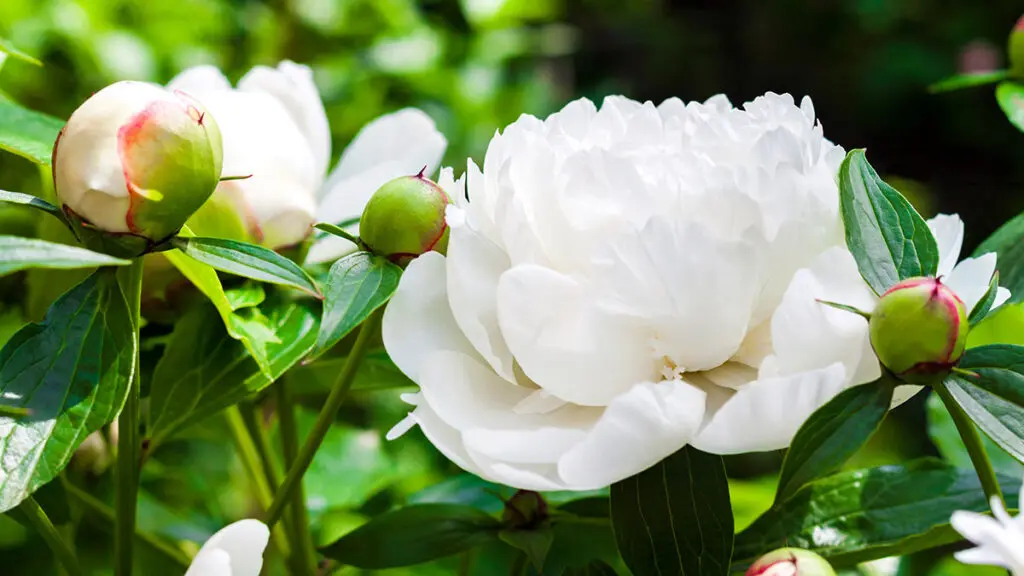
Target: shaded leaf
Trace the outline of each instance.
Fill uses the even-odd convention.
[[[942,383],[975,424],[984,432],[987,437],[1018,462],[1024,462],[1024,409],[972,384],[968,380],[953,376]]]
[[[860,274],[878,295],[901,280],[917,276],[934,276],[938,263],[938,249],[934,238],[925,221],[901,194],[882,180],[868,162],[862,148],[848,153],[840,168],[839,181],[841,211],[846,233],[846,242],[857,263]]]
[[[722,458],[687,446],[654,466],[632,477],[614,484],[611,489],[611,518],[618,548],[623,559],[635,576],[657,575],[724,576],[728,574],[733,550],[733,519],[729,500],[728,483]]]
[[[887,413],[892,402],[894,386],[888,378],[883,377],[873,382],[853,387],[842,392],[812,414],[799,429],[787,452],[780,475],[776,498],[777,503],[784,500],[805,484],[835,471],[865,444],[878,428]]]
[[[397,368],[382,348],[367,354],[359,366],[352,386],[352,390],[390,390],[417,386]],[[347,357],[321,357],[315,362],[296,366],[291,373],[293,386],[292,391],[296,396],[320,395],[329,393],[346,361]]]
[[[993,344],[968,349],[960,361],[959,367],[978,376],[965,377],[971,384],[1002,398],[1020,407],[1024,407],[1024,346],[1008,344]]]
[[[546,559],[554,540],[554,534],[549,524],[532,529],[525,529],[519,530],[507,529],[499,531],[499,538],[503,541],[524,553],[532,565],[538,570],[542,570]]]
[[[331,267],[324,291],[325,297],[320,332],[313,355],[317,356],[328,350],[369,317],[371,313],[386,303],[397,287],[401,274],[401,269],[384,258],[365,252],[358,252],[338,260]]]
[[[50,165],[52,148],[60,131],[64,125],[64,121],[47,115],[26,109],[12,102],[0,100],[0,149],[19,155],[37,164]]]
[[[257,280],[296,288],[316,297],[320,297],[320,292],[313,280],[296,263],[273,251],[253,244],[218,238],[178,237],[173,240],[171,244],[192,258],[223,272]]]
[[[31,416],[18,418],[0,416],[0,511],[9,510],[41,486],[54,479],[70,460],[75,450],[88,435],[115,419],[124,403],[134,364],[135,348],[132,321],[122,292],[111,270],[100,270],[56,300],[42,323],[25,325],[0,351],[0,393],[10,404],[30,410]]]
[[[995,92],[995,96],[1000,107],[1006,116],[1010,123],[1020,130],[1024,132],[1024,85],[1010,81],[1004,81],[998,85]]]
[[[127,265],[131,262],[82,248],[42,240],[0,235],[0,276],[21,270],[32,268],[71,269]]]

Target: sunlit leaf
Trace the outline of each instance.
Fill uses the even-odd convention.
[[[56,118],[24,108],[12,102],[0,100],[0,149],[22,156],[38,164],[47,165],[51,164],[51,151],[64,122]]]
[[[0,276],[21,270],[32,268],[71,269],[129,265],[128,261],[74,246],[21,237],[0,235]]]

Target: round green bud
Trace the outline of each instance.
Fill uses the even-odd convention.
[[[1019,79],[1024,79],[1024,15],[1017,22],[1010,34],[1008,42],[1008,53],[1011,75]]]
[[[745,576],[835,576],[836,572],[828,562],[818,554],[805,550],[794,548],[782,548],[763,556],[747,569]]]
[[[386,183],[375,192],[366,205],[361,216],[359,230],[361,240],[372,251],[385,257],[403,266],[416,257],[432,250],[445,254],[447,247],[449,231],[445,218],[445,208],[451,202],[444,190],[421,174],[414,176],[400,177]]]
[[[869,321],[870,340],[881,364],[906,382],[926,384],[942,379],[959,360],[965,350],[968,328],[967,315],[964,304],[957,295],[937,278],[918,277],[905,280],[893,286],[882,296]]]
[[[502,520],[506,526],[515,529],[529,529],[537,526],[548,519],[548,505],[540,493],[527,490],[518,490],[505,504]]]

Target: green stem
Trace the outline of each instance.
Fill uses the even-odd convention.
[[[522,576],[527,573],[528,559],[525,553],[520,553],[515,559],[510,568],[509,576]]]
[[[358,367],[366,353],[371,339],[379,326],[382,310],[377,310],[363,324],[336,382],[333,387],[294,463],[290,466],[285,479],[267,513],[267,524],[271,526],[280,520],[284,507],[293,497],[293,493],[298,487],[315,454],[333,423],[336,415],[354,381]]]
[[[249,434],[244,422],[244,419],[238,406],[234,405],[225,410],[224,414],[239,456],[252,484],[259,505],[264,511],[272,503],[272,492],[264,475],[255,441]],[[271,524],[273,541],[283,555],[290,556],[291,552],[287,541],[280,529],[274,529]]]
[[[989,501],[996,496],[1005,507],[1004,498],[993,467],[985,449],[982,439],[977,429],[966,413],[948,390],[946,381],[933,386],[936,392],[949,412],[969,455],[981,483],[984,492]]]
[[[54,526],[44,511],[33,497],[29,496],[19,507],[33,527],[43,538],[60,563],[70,576],[83,576],[86,574],[79,565],[75,554]]]
[[[119,277],[133,323],[135,355],[133,376],[130,383],[126,401],[118,420],[118,438],[115,477],[116,496],[115,501],[116,517],[115,542],[115,576],[130,576],[132,572],[133,546],[136,520],[140,454],[139,423],[140,397],[140,307],[143,271],[143,257],[136,257],[130,267]]]
[[[64,487],[67,494],[94,515],[101,517],[112,524],[116,523],[114,510],[101,501],[65,479]],[[191,558],[183,551],[152,534],[136,529],[135,534],[135,539],[146,544],[178,565],[187,569],[191,563]]]
[[[265,430],[259,421],[255,406],[244,404],[238,407],[239,411],[248,434],[253,440],[255,449],[260,462],[263,473],[270,491],[274,492],[280,484],[280,477],[277,466],[276,458]]]
[[[289,508],[291,516],[290,524],[293,542],[295,568],[300,575],[311,576],[316,573],[316,558],[303,485],[301,481],[293,492]],[[279,425],[285,466],[289,467],[293,466],[298,457],[299,443],[294,407],[286,379],[277,383],[276,390]]]

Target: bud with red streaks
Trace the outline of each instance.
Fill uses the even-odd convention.
[[[744,576],[836,576],[835,571],[825,559],[810,551],[794,548],[781,548],[762,557],[749,567]]]
[[[962,356],[966,344],[968,325],[966,309],[960,298],[937,278],[917,277],[899,282],[883,294],[869,321],[870,338],[874,351],[883,365],[906,382],[925,384],[939,380],[947,375]]]
[[[449,230],[445,218],[445,212],[450,199],[442,188],[421,174],[414,176],[400,177],[386,183],[374,193],[366,205],[361,217],[359,231],[361,241],[374,252],[387,257],[398,264],[404,265],[416,257],[429,251],[446,252]]]

